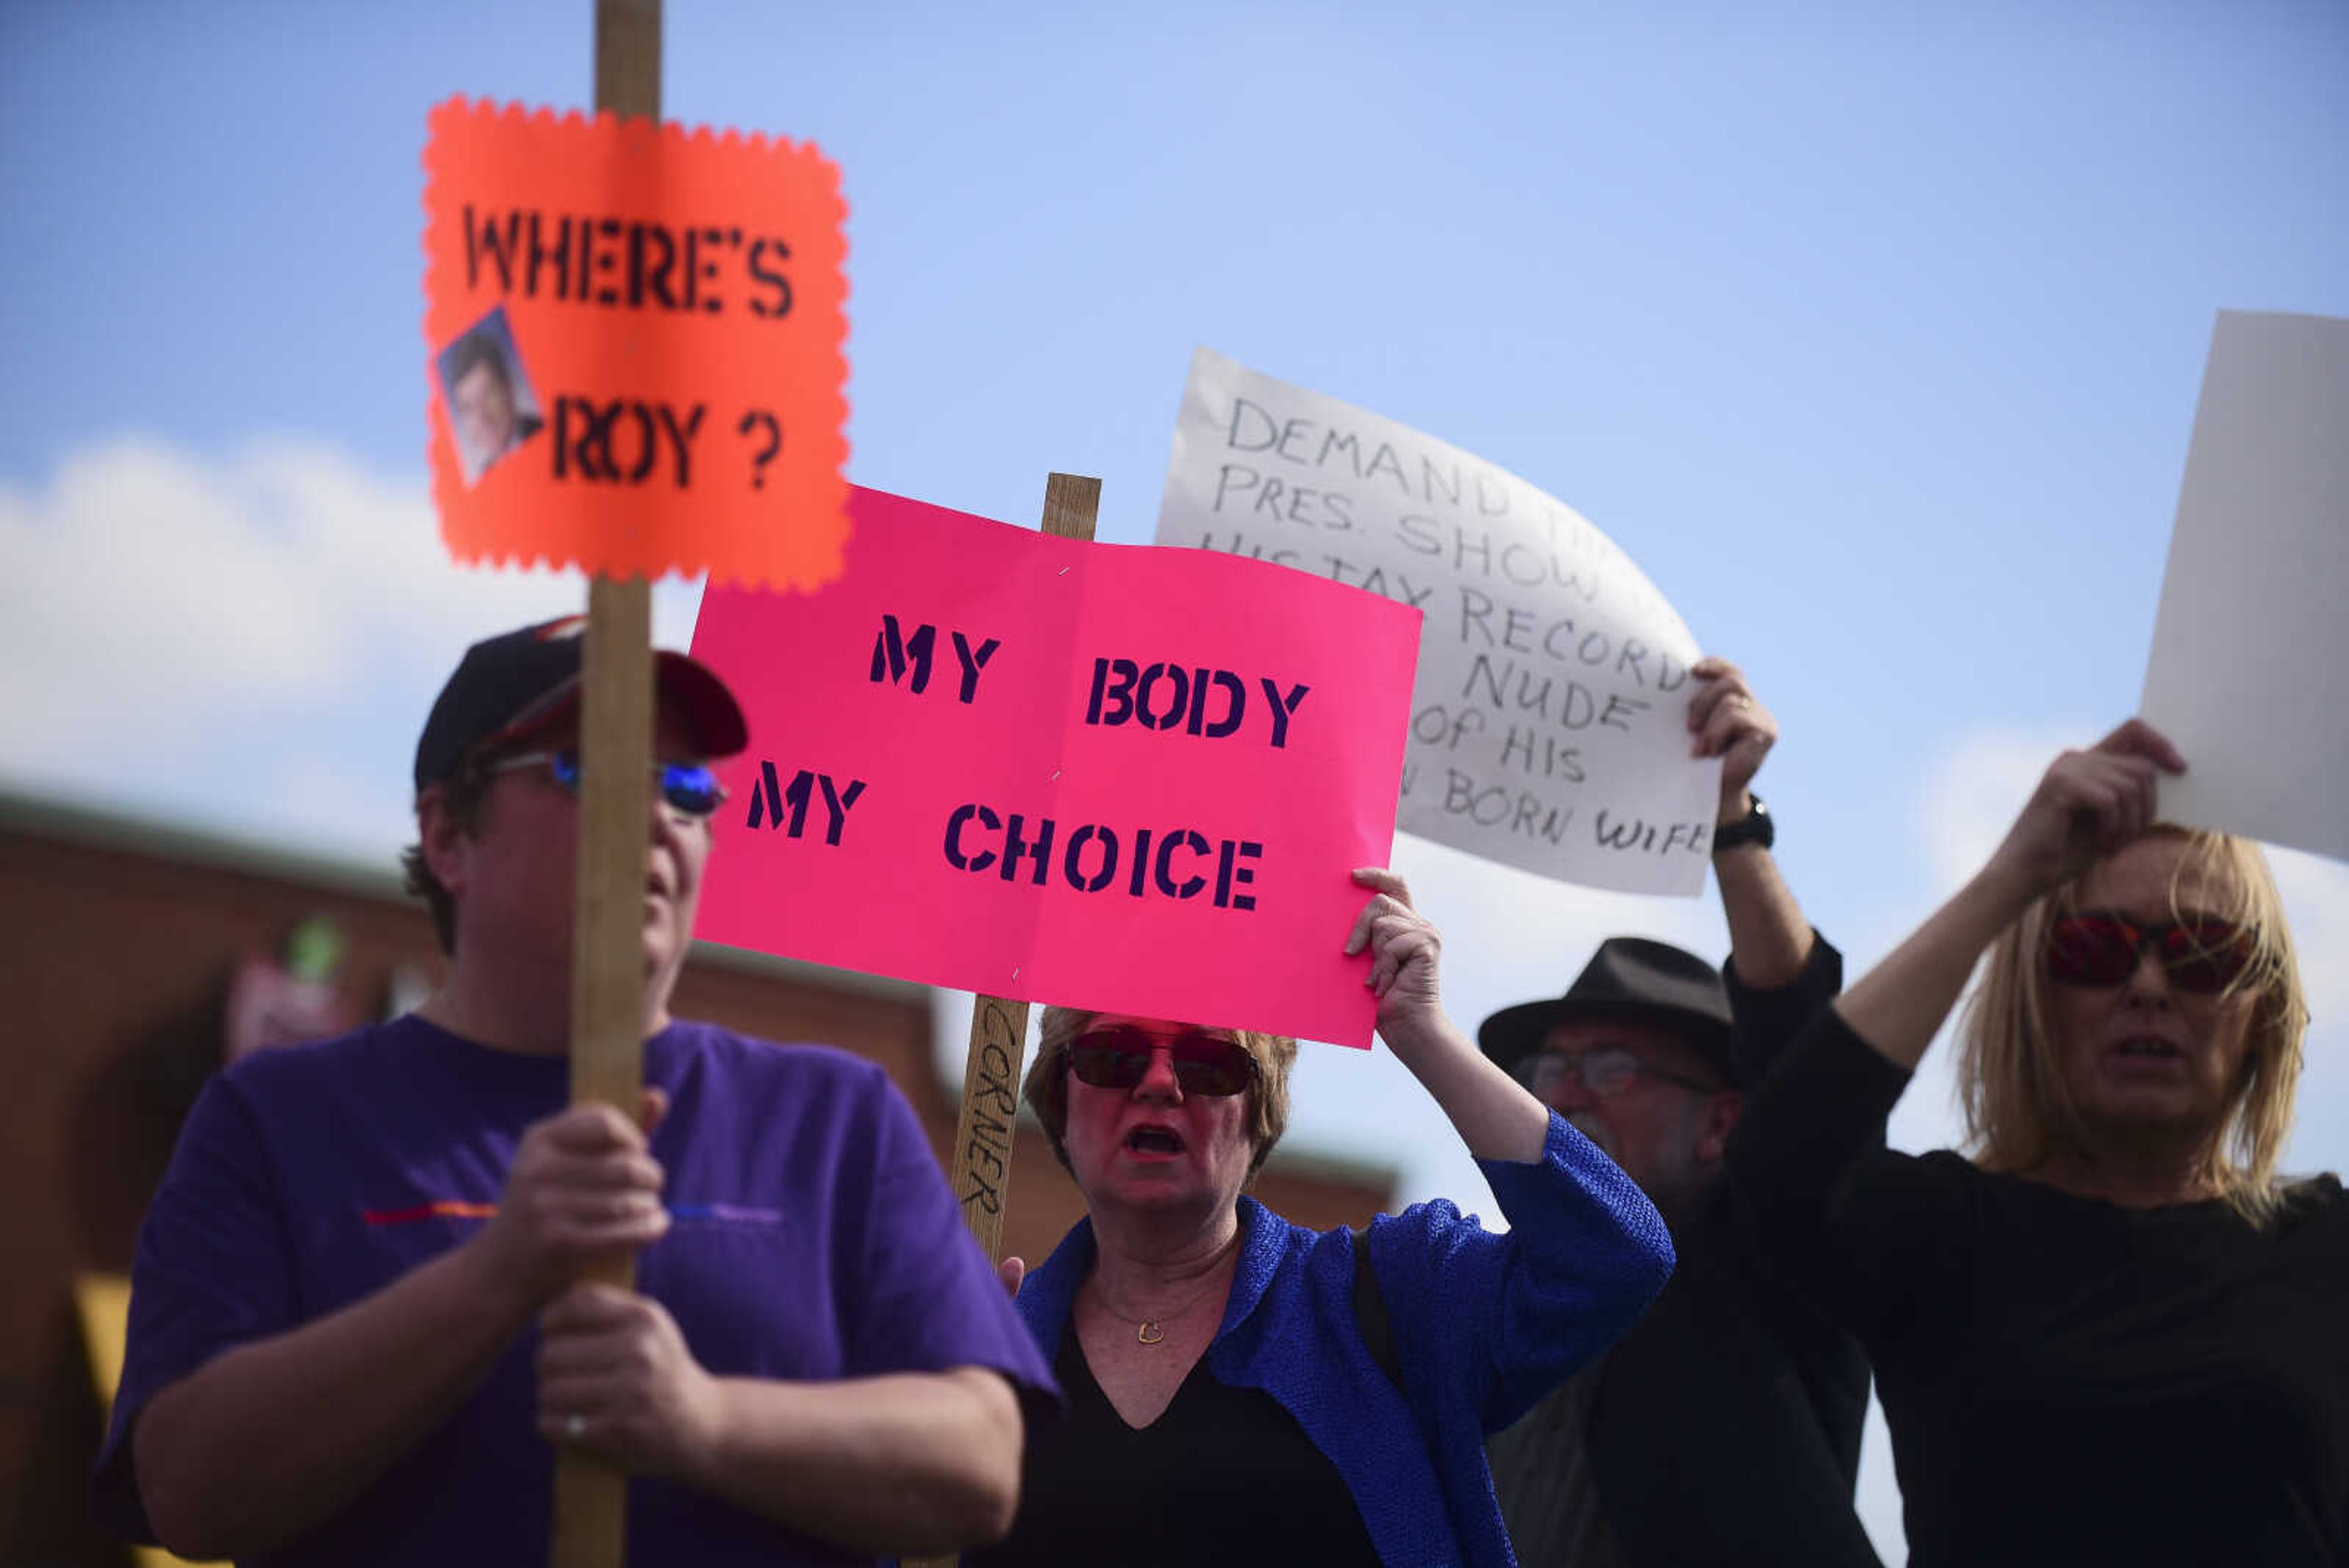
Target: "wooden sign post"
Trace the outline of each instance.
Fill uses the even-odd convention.
[[[1000,1261],[1002,1220],[1015,1143],[1016,1118],[1030,1003],[1025,1001],[980,993],[975,999],[961,1101],[949,1163],[950,1183],[968,1227],[991,1262]],[[1091,541],[1095,532],[1101,482],[1093,478],[1055,472],[1049,474],[1041,531],[1057,537]],[[910,1562],[907,1568],[952,1568],[956,1556]]]
[[[962,1096],[950,1161],[951,1184],[967,1224],[991,1262],[1000,1262],[1003,1206],[1007,1199],[1030,1002],[983,993],[976,997]],[[1094,535],[1101,486],[1098,479],[1055,472],[1049,474],[1041,531],[1053,536],[1091,542]]]
[[[655,717],[648,577],[617,580],[599,573],[591,581],[579,703],[581,781],[575,886],[571,1038],[571,1100],[612,1104],[632,1117],[637,1113],[643,1085],[645,863]],[[554,1568],[618,1568],[625,1557],[626,1471],[569,1446],[556,1454],[550,1560]],[[662,0],[596,0],[595,109],[659,119]],[[626,1289],[634,1286],[633,1260],[623,1255],[586,1277]]]
[[[842,573],[846,540],[843,208],[837,169],[811,144],[661,124],[662,0],[596,0],[595,117],[451,98],[431,109],[425,158],[425,330],[433,495],[444,542],[459,564],[576,566],[592,576],[577,705],[581,763],[570,1032],[572,1099],[637,1114],[643,1095],[645,885],[656,715],[649,585],[667,571],[773,591],[821,587]],[[624,1554],[626,1477],[618,1468],[564,1445],[554,1465],[551,1557],[560,1568],[616,1568]],[[506,429],[460,407],[456,387],[488,365],[508,393]],[[625,1289],[635,1274],[625,1257],[589,1277]]]

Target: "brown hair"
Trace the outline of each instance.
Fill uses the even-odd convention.
[[[492,777],[489,753],[464,757],[443,782],[428,789],[417,801],[419,823],[425,800],[434,788],[440,792],[440,809],[469,837],[476,833]],[[444,956],[453,956],[457,913],[454,898],[430,869],[420,840],[404,848],[399,858],[408,895],[423,898]]]
[[[2189,881],[2202,889],[2208,910],[2253,932],[2253,956],[2226,994],[2253,997],[2241,1081],[2204,1174],[2230,1204],[2254,1221],[2264,1220],[2277,1207],[2275,1166],[2291,1128],[2309,1015],[2282,902],[2267,863],[2255,844],[2231,836],[2162,826],[2151,831],[2183,844],[2168,891],[2173,918],[2182,914],[2179,893]],[[2050,1034],[2044,950],[2049,923],[2078,908],[2082,877],[2040,898],[1994,940],[1982,981],[1962,1016],[1957,1074],[1975,1162],[1992,1171],[2019,1172],[2037,1167],[2058,1147],[2082,1143],[2081,1120],[2064,1084]]]
[[[1040,1119],[1056,1158],[1065,1169],[1071,1166],[1064,1143],[1067,1116],[1067,1072],[1070,1046],[1101,1014],[1095,1012],[1052,1006],[1043,1012],[1039,1054],[1026,1075],[1022,1094]],[[1248,1131],[1253,1149],[1248,1173],[1252,1179],[1285,1131],[1288,1107],[1288,1076],[1298,1051],[1293,1037],[1237,1029],[1230,1032],[1234,1040],[1256,1060],[1260,1073],[1247,1093]]]

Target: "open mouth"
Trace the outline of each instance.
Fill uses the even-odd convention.
[[[1131,1153],[1172,1156],[1182,1154],[1185,1147],[1180,1135],[1169,1127],[1144,1125],[1131,1129],[1124,1141],[1124,1147]]]
[[[2132,1037],[2119,1042],[2107,1053],[2110,1057],[2131,1063],[2150,1064],[2184,1062],[2184,1052],[2168,1042],[2150,1037]]]

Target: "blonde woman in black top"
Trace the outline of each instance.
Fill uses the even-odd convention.
[[[2058,758],[1989,863],[1900,947],[1820,1015],[1747,1110],[1728,1155],[1733,1189],[1787,1269],[1867,1345],[1890,1425],[1913,1563],[2336,1564],[2349,1560],[2349,1200],[2333,1177],[2285,1184],[2274,1170],[2290,1127],[2308,1014],[2273,879],[2253,845],[2156,823],[2156,780],[2186,765],[2166,739],[2134,720],[2089,750]],[[1886,1116],[1986,947],[1990,963],[1962,1031],[1960,1068],[1975,1152],[1909,1157],[1874,1147]]]

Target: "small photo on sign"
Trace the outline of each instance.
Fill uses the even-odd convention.
[[[464,483],[470,489],[489,468],[539,432],[543,426],[541,406],[514,344],[502,305],[475,322],[438,354],[437,366],[442,394],[460,451]]]

